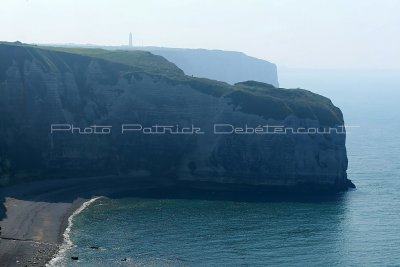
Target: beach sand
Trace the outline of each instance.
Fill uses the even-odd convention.
[[[138,185],[132,186],[132,179],[126,178],[96,177],[94,178],[85,178],[63,179],[45,180],[6,187],[0,189],[0,196],[3,203],[3,213],[0,218],[1,233],[0,246],[0,260],[1,266],[44,266],[57,252],[63,241],[63,234],[68,224],[68,218],[86,201],[96,196],[108,196],[111,194],[119,194]]]
[[[0,247],[0,261],[3,266],[44,266],[58,250],[58,246],[62,241],[62,235],[66,227],[66,221],[73,211],[83,203],[85,199],[78,199],[71,203],[54,203],[42,201],[37,201],[22,200],[8,197],[6,199],[5,206],[7,210],[6,214],[6,218],[2,220],[0,224],[2,228]]]

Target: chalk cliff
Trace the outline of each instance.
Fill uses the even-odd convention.
[[[247,55],[241,52],[233,51],[202,49],[174,48],[145,46],[136,47],[122,46],[107,46],[85,45],[70,44],[71,45],[58,45],[52,49],[71,50],[83,52],[89,55],[99,52],[102,49],[115,53],[120,53],[123,51],[134,51],[140,54],[144,51],[148,51],[155,55],[161,56],[173,63],[183,71],[186,75],[203,78],[211,79],[225,82],[231,84],[251,80],[262,82],[274,85],[275,87],[279,87],[277,67],[274,63]]]
[[[150,47],[145,47],[146,51],[149,51],[154,54],[162,56],[175,64],[188,75],[192,75],[198,77],[206,78],[223,81],[232,84],[248,80],[253,80],[268,83],[279,87],[277,69],[276,65],[268,61],[252,57],[240,52],[216,50],[198,49],[166,48]]]
[[[214,183],[220,185],[256,186],[274,189],[330,190],[335,191],[346,189],[349,185],[346,174],[347,160],[344,134],[333,132],[329,134],[219,134],[214,132],[216,124],[232,125],[233,127],[282,126],[294,129],[305,128],[340,128],[344,123],[341,111],[325,97],[300,89],[283,89],[262,83],[249,81],[231,85],[222,82],[185,76],[178,68],[163,58],[146,52],[126,51],[113,52],[97,49],[68,49],[57,51],[48,48],[2,43],[0,49],[0,155],[2,168],[0,174],[3,183],[14,181],[47,177],[67,177],[103,175],[126,176],[147,181],[154,184]],[[159,125],[178,125],[182,127],[199,127],[204,134],[146,134],[138,131],[121,133],[122,124],[140,124],[144,127]],[[52,124],[67,124],[82,128],[92,126],[112,126],[111,134],[81,134],[64,131],[50,132]]]

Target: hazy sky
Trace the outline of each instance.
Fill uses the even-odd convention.
[[[129,31],[133,32],[135,45],[219,49],[241,51],[253,56],[272,61],[282,67],[310,68],[363,69],[400,69],[400,0],[231,0],[112,0],[108,1],[100,0],[2,0],[0,4],[2,12],[0,18],[0,40],[11,41],[18,40],[29,43],[87,43],[103,45],[116,45],[127,44]]]

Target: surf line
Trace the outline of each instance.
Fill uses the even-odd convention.
[[[85,209],[95,202],[97,200],[103,197],[101,196],[97,197],[94,197],[89,200],[85,202],[69,216],[68,220],[68,224],[63,234],[63,242],[59,248],[58,252],[54,255],[52,259],[46,264],[46,267],[52,267],[59,266],[61,261],[63,260],[66,253],[73,245],[73,243],[71,239],[70,238],[71,229],[73,225],[73,219]]]

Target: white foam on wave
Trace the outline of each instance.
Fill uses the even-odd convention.
[[[63,242],[54,258],[46,264],[46,267],[56,267],[60,266],[65,258],[66,253],[69,249],[73,247],[73,243],[70,237],[71,229],[73,225],[73,221],[74,217],[80,213],[86,208],[97,200],[101,198],[102,197],[95,197],[85,202],[76,210],[73,213],[68,219],[68,225],[63,234]]]

